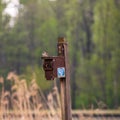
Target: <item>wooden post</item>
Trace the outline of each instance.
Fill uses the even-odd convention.
[[[71,107],[71,103],[70,88],[70,74],[69,67],[68,58],[68,54],[67,43],[63,37],[59,37],[61,38],[58,38],[58,56],[64,56],[65,62],[65,76],[64,78],[60,78],[60,86],[61,102],[61,108],[62,116],[62,120],[72,120]]]

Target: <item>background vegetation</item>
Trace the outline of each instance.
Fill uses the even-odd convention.
[[[102,108],[119,108],[120,104],[120,63],[120,22],[120,0],[58,0],[54,1],[44,0],[20,0],[20,6],[18,6],[18,14],[14,20],[14,25],[10,27],[10,23],[11,17],[8,15],[3,15],[3,12],[6,6],[4,3],[0,2],[0,74],[5,77],[9,71],[16,71],[17,74],[26,76],[28,81],[31,76],[33,72],[35,74],[38,85],[45,91],[51,86],[51,82],[46,82],[44,76],[43,72],[42,67],[41,55],[43,51],[48,51],[50,55],[56,55],[56,45],[58,36],[65,36],[69,42],[69,46],[71,77],[71,83],[72,105],[73,108],[88,108],[102,106]],[[10,87],[7,81],[4,85],[7,90]]]

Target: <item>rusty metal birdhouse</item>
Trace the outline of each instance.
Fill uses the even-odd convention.
[[[47,80],[55,80],[53,79],[58,78],[65,77],[65,60],[63,56],[56,56],[48,57],[50,56],[46,57],[43,56],[42,58],[43,60],[43,68],[45,72],[45,76]]]

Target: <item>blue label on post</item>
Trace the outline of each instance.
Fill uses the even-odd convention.
[[[58,78],[64,78],[65,76],[65,68],[63,67],[59,67],[61,68],[57,68],[57,74]]]

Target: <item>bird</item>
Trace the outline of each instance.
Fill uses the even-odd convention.
[[[42,57],[48,57],[48,54],[45,50],[42,54]]]

